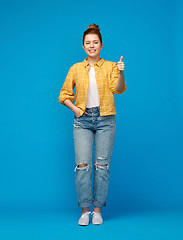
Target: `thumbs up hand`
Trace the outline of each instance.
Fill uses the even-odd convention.
[[[125,67],[124,62],[122,62],[123,58],[123,56],[121,56],[120,61],[117,63],[118,69],[120,72],[123,72]]]

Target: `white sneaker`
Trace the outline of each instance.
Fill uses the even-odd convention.
[[[90,214],[93,215],[92,220],[92,224],[97,225],[102,224],[103,223],[103,219],[101,215],[102,214],[98,212],[94,212],[94,211]]]
[[[89,223],[89,216],[91,212],[85,212],[87,213],[83,213],[80,218],[78,222],[78,225],[87,226]]]

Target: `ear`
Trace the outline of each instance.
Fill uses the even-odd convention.
[[[101,51],[103,47],[103,42],[101,45]]]

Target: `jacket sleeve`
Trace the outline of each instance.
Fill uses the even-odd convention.
[[[115,89],[118,79],[119,75],[119,71],[117,65],[117,63],[113,62],[112,65],[112,71],[110,77],[110,81],[109,86],[111,91],[116,94],[120,94],[124,92],[127,88],[126,86],[126,82],[125,81],[125,85],[122,91],[117,91],[116,88]]]
[[[74,71],[73,67],[74,66],[70,67],[69,71],[66,77],[65,81],[61,90],[60,93],[58,100],[60,103],[64,105],[64,101],[67,99],[68,99],[73,103],[75,99],[75,93],[74,95],[73,90],[75,86]]]

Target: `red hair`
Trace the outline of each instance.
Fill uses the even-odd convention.
[[[87,29],[83,34],[83,46],[84,44],[84,40],[86,35],[89,34],[94,34],[98,35],[99,38],[101,43],[102,43],[102,36],[100,32],[99,26],[94,23],[90,25],[89,25]]]

